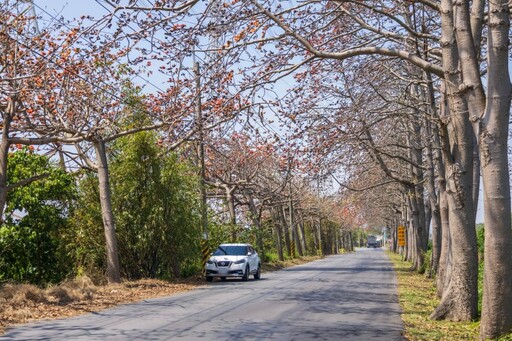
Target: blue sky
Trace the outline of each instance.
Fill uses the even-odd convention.
[[[77,18],[83,15],[87,15],[100,16],[106,13],[106,10],[100,5],[101,1],[89,0],[33,0],[35,7],[36,13],[44,18],[41,23],[44,26],[46,18],[53,16],[57,17],[62,16],[67,19]]]

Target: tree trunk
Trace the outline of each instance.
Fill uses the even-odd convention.
[[[278,255],[278,257],[280,261],[284,261],[283,247],[282,238],[282,227],[280,217],[279,209],[274,207],[271,209],[274,225],[274,229],[276,237],[275,239],[276,243],[276,248]]]
[[[439,189],[436,189],[436,173],[438,185],[437,188],[444,186],[444,173],[442,157],[440,150],[440,144],[438,127],[433,124],[431,119],[437,119],[438,115],[435,101],[433,84],[431,75],[427,72],[426,76],[428,83],[428,87],[427,92],[424,96],[425,100],[429,103],[428,109],[432,117],[425,117],[425,121],[426,133],[425,140],[431,140],[433,144],[429,144],[425,156],[425,163],[428,169],[425,173],[426,180],[425,182],[431,210],[431,219],[430,224],[432,235],[432,254],[430,270],[430,277],[437,273],[441,255],[442,238],[441,215],[440,208]]]
[[[105,145],[103,140],[100,139],[94,142],[98,166],[98,173],[100,200],[106,244],[107,264],[107,277],[108,283],[119,283],[121,282],[118,250],[114,219],[111,203],[111,191],[109,181],[109,175]]]
[[[480,339],[493,339],[510,332],[512,328],[512,261],[511,206],[507,149],[509,116],[512,90],[508,68],[508,57],[510,18],[508,2],[503,0],[489,1],[488,68],[488,87],[489,99],[480,136],[480,150],[482,162],[482,171],[483,181],[485,242],[484,251],[484,285]]]
[[[256,246],[259,253],[264,254],[265,250],[264,251],[264,247],[261,228],[261,220],[260,213],[255,204],[252,195],[248,194],[245,195],[248,200],[251,219],[251,220],[256,230]]]
[[[413,218],[414,220],[413,209],[411,206],[411,201],[409,196],[413,194],[406,195],[407,201],[407,218],[408,216],[407,225],[407,243],[406,241],[407,249],[407,256],[406,260],[413,263],[412,268],[416,269],[417,246],[416,239],[415,235],[417,232],[414,227]]]
[[[319,254],[324,255],[324,250],[322,234],[322,219],[319,215],[318,219],[317,232],[316,230],[318,240]]]
[[[11,121],[14,113],[14,105],[10,99],[8,105],[4,112],[2,126],[2,138],[0,142],[0,227],[3,223],[3,214],[6,206],[7,200],[7,169],[10,143],[9,138],[9,133]]]
[[[477,289],[478,261],[477,257],[476,238],[472,198],[472,185],[473,181],[472,162],[473,153],[471,148],[472,144],[466,142],[471,141],[472,132],[467,112],[466,102],[460,95],[457,89],[448,90],[451,103],[451,122],[453,126],[448,142],[443,145],[443,151],[445,155],[445,174],[447,179],[446,192],[448,203],[448,208],[452,256],[453,260],[450,281],[441,299],[441,303],[431,315],[431,319],[447,319],[455,321],[470,321],[476,319],[478,298]]]
[[[402,223],[405,228],[405,246],[402,247],[402,255],[403,260],[407,260],[408,251],[410,247],[409,244],[410,243],[409,236],[410,230],[408,222],[408,207],[406,204],[406,195],[402,194],[402,206],[401,215],[402,215],[401,219]]]
[[[391,230],[392,236],[392,249],[394,253],[398,253],[399,252],[398,241],[397,231],[398,229],[398,225],[394,225]]]
[[[437,272],[439,264],[440,258],[442,241],[441,218],[439,207],[436,203],[435,209],[432,212],[431,217],[432,217],[431,221],[432,241],[432,256],[429,277],[433,277]]]
[[[454,321],[471,321],[477,319],[477,306],[478,298],[477,287],[478,261],[476,251],[476,238],[474,228],[474,222],[471,215],[465,214],[460,206],[458,207],[453,195],[449,196],[449,210],[450,232],[453,263],[449,284],[444,292],[439,305],[430,317],[433,319],[446,319]],[[471,197],[471,193],[468,189],[467,197]]]
[[[425,211],[423,205],[423,198],[416,197],[418,195],[416,187],[410,191],[411,195],[409,198],[409,204],[411,211],[411,231],[412,229],[411,238],[411,243],[413,251],[411,260],[413,263],[413,268],[416,270],[420,270],[423,264],[426,251],[425,238],[425,228],[424,223]]]
[[[291,253],[291,247],[290,232],[285,218],[286,214],[284,206],[281,206],[280,218],[282,223],[286,249],[288,257],[292,257]]]
[[[304,227],[304,223],[303,214],[299,214],[298,217],[299,221],[298,224],[299,238],[301,246],[302,251],[301,256],[305,254],[308,254],[308,250],[306,242],[306,236]]]
[[[447,195],[444,189],[444,185],[441,186],[439,195],[440,199],[440,203],[441,233],[440,231],[441,239],[441,246],[438,267],[436,275],[436,282],[437,294],[440,299],[442,297],[448,285],[451,273],[452,263],[453,262],[451,254],[451,240],[449,228],[448,207]]]
[[[225,186],[226,200],[227,203],[230,220],[231,236],[231,240],[234,244],[237,240],[237,224],[235,206],[234,198],[233,193],[236,187],[230,188],[227,186]]]
[[[289,227],[291,231],[292,237],[292,241],[295,247],[295,252],[302,256],[302,252],[298,233],[297,229],[297,225],[295,221],[294,213],[293,200],[292,193],[291,182],[289,183],[290,187],[290,192],[288,212],[289,214]],[[292,258],[296,258],[296,254],[292,252]]]
[[[443,67],[445,72],[445,81],[448,105],[450,115],[444,118],[450,129],[443,129],[443,154],[445,162],[446,192],[448,202],[451,245],[453,264],[449,284],[444,292],[439,305],[431,315],[432,319],[447,319],[455,321],[470,321],[476,319],[478,298],[477,289],[478,261],[477,256],[473,196],[473,136],[474,132],[469,119],[469,111],[468,104],[464,95],[465,88],[462,79],[457,42],[454,35],[454,27],[453,4],[451,0],[441,0],[442,32],[441,42]]]

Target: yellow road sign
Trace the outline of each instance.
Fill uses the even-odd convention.
[[[406,230],[404,226],[398,226],[398,246],[405,246],[406,244],[405,232]]]

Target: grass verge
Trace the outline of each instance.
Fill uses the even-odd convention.
[[[387,252],[394,265],[397,274],[399,289],[398,287],[399,301],[402,311],[401,315],[405,330],[405,336],[408,340],[413,341],[419,340],[432,341],[478,340],[479,322],[465,322],[433,321],[429,319],[429,315],[433,312],[439,302],[436,293],[433,281],[423,275],[411,270],[412,263],[401,260],[401,256],[393,253]]]

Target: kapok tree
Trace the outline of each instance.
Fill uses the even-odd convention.
[[[512,289],[507,291],[503,300],[503,289],[510,280],[512,261],[509,247],[512,240],[510,229],[510,201],[506,153],[507,127],[497,122],[508,122],[510,103],[510,83],[508,71],[508,52],[509,8],[507,2],[465,1],[455,3],[451,1],[409,3],[391,2],[383,7],[381,2],[332,2],[324,3],[308,2],[286,8],[282,2],[249,0],[233,4],[232,14],[244,7],[244,13],[252,12],[253,16],[246,22],[242,39],[244,45],[261,33],[267,41],[278,41],[277,47],[281,51],[279,59],[269,48],[266,75],[271,78],[282,70],[292,70],[291,64],[298,67],[312,60],[343,60],[363,55],[379,55],[402,59],[444,80],[449,111],[444,123],[451,129],[443,129],[444,141],[443,147],[447,186],[451,240],[458,240],[452,246],[456,270],[437,310],[433,317],[457,320],[472,320],[477,316],[476,263],[476,239],[474,233],[473,160],[473,147],[476,134],[481,154],[486,159],[482,166],[485,199],[486,249],[490,254],[486,259],[486,283],[482,329],[482,338],[494,337],[510,331],[512,324],[512,307],[503,303],[510,300]],[[494,77],[488,77],[487,95],[482,84],[481,61],[482,51],[481,38],[484,33],[484,18],[488,19],[487,60],[484,67]],[[503,247],[495,248],[498,239]]]

